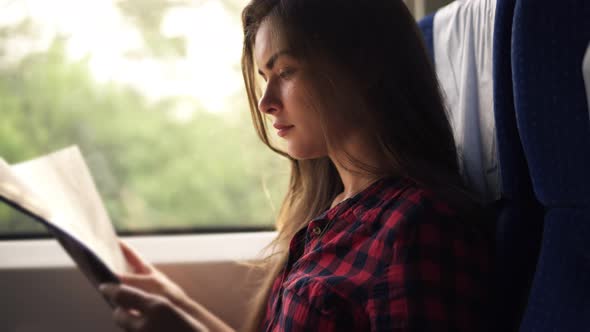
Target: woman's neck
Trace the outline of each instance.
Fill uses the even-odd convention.
[[[342,192],[337,195],[332,203],[332,207],[364,190],[377,180],[380,179],[378,175],[368,173],[352,163],[346,161],[346,166],[341,163],[349,159],[335,156],[331,158],[338,172],[344,188]],[[363,144],[360,140],[352,140],[354,141],[349,141],[345,148],[349,155],[368,166],[377,167],[381,164],[381,160],[374,154],[370,153],[371,149],[368,148],[367,144]]]
[[[371,184],[379,178],[374,175],[362,175],[344,174],[344,176],[341,175],[342,180],[344,185],[344,189],[342,193],[340,193],[344,195],[345,199],[353,196],[366,188]]]
[[[333,207],[345,200],[354,196],[360,192],[367,188],[379,178],[375,176],[367,176],[355,175],[348,173],[343,174],[344,172],[339,171],[342,181],[344,185],[344,190],[334,198],[331,207]]]

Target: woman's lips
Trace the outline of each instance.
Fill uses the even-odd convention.
[[[290,129],[294,127],[293,125],[286,125],[274,124],[273,127],[274,127],[278,130],[277,134],[279,137],[283,137],[287,134]]]

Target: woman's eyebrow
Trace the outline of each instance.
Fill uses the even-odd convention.
[[[292,54],[293,53],[288,50],[282,50],[275,53],[270,57],[265,66],[268,70],[272,70],[273,68],[275,63],[279,57],[284,55],[293,56]],[[263,72],[259,69],[258,72],[260,75],[264,76]]]
[[[265,65],[268,70],[272,70],[276,61],[280,56],[287,55],[292,55],[292,53],[288,50],[281,50],[272,55],[267,62],[266,65]]]

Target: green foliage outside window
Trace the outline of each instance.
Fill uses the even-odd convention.
[[[27,54],[14,63],[0,63],[0,156],[11,163],[22,161],[74,144],[79,146],[90,168],[111,217],[117,229],[126,231],[176,228],[270,226],[280,204],[288,176],[287,162],[260,143],[253,130],[244,92],[231,98],[230,111],[214,113],[207,110],[196,100],[185,97],[169,97],[153,102],[131,87],[116,83],[98,83],[91,75],[87,58],[72,62],[66,55],[67,40],[57,36],[48,49]],[[182,56],[172,51],[184,48],[182,41],[158,37],[157,31],[139,19],[138,28],[142,29],[151,57]],[[40,226],[0,203],[0,234],[37,233],[43,231]],[[31,33],[31,23],[24,22],[18,25],[0,28],[0,56],[6,53],[6,41],[19,33],[25,36]],[[191,107],[192,117],[181,120],[174,115],[175,109]],[[140,5],[142,1],[122,1],[127,4],[123,11],[133,18],[133,4]],[[162,16],[165,1],[149,0]],[[238,6],[230,0],[227,7],[235,11]]]

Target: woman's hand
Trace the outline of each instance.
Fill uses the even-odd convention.
[[[119,241],[124,257],[135,272],[126,274],[116,274],[123,285],[121,289],[128,290],[133,289],[140,294],[145,294],[142,298],[149,302],[153,300],[152,296],[157,296],[156,305],[160,310],[164,310],[164,313],[169,316],[174,312],[183,314],[182,317],[188,316],[194,324],[196,321],[201,327],[204,326],[213,331],[233,331],[232,328],[200,304],[191,299],[180,287],[155,267],[142,258],[133,248],[121,241]],[[133,318],[125,315],[125,310],[120,308],[119,313],[115,312],[115,320],[118,316],[123,321],[128,321]],[[148,312],[145,314],[149,315],[151,307],[147,306]],[[168,309],[161,309],[167,307],[173,308],[172,312]],[[141,307],[134,310],[141,311]],[[132,324],[141,324],[136,322]]]
[[[140,289],[126,285],[108,284],[102,284],[99,289],[102,293],[115,308],[113,314],[114,322],[128,332],[164,332],[168,331],[185,332],[209,331],[206,327],[163,296],[146,293]]]
[[[127,274],[116,274],[122,284],[128,285],[142,290],[148,293],[160,295],[182,309],[186,310],[187,301],[189,301],[188,297],[184,291],[175,283],[160,271],[141,257],[134,249],[122,241],[118,241],[124,256],[128,263],[132,268],[135,273]]]

